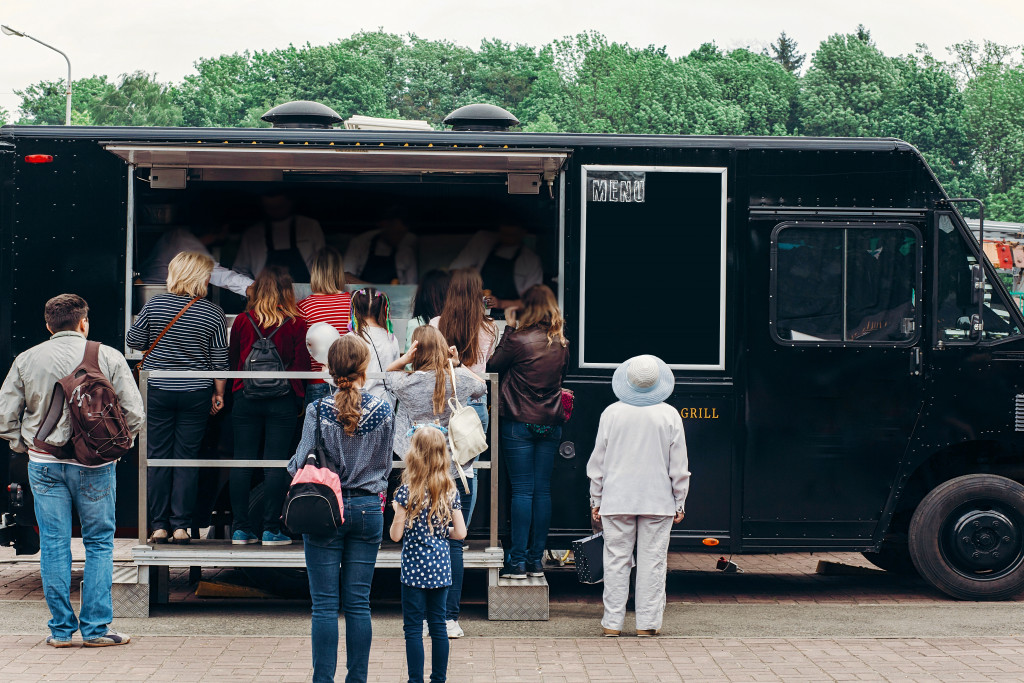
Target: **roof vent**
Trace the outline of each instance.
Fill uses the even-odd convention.
[[[452,131],[505,131],[520,123],[516,117],[505,109],[494,105],[481,103],[462,106],[451,113],[443,120],[444,124],[452,126]]]
[[[271,123],[274,128],[301,128],[330,129],[334,124],[339,123],[343,120],[341,116],[331,108],[316,102],[299,100],[286,103],[276,106],[264,114],[260,119]]]

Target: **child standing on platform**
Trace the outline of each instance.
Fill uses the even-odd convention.
[[[467,532],[455,484],[450,472],[445,428],[432,424],[417,424],[412,429],[412,438],[401,483],[395,494],[394,503],[395,517],[389,531],[393,541],[403,541],[401,569],[402,601],[406,652],[410,683],[423,682],[424,657],[422,623],[426,618],[432,643],[431,683],[445,681],[448,663],[449,643],[445,621],[447,592],[452,582],[449,537],[458,540],[465,539]]]

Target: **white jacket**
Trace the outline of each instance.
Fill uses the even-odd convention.
[[[600,507],[600,515],[637,515],[670,516],[683,511],[688,491],[690,475],[682,420],[678,411],[665,403],[643,407],[633,406],[619,401],[607,407],[601,415],[595,448],[586,467],[590,481],[591,507]]]

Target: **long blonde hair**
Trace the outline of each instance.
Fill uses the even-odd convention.
[[[453,519],[452,501],[456,493],[456,487],[449,470],[449,458],[446,438],[440,429],[426,424],[415,429],[405,461],[406,466],[401,477],[402,483],[409,487],[409,495],[407,509],[406,528],[411,528],[421,513],[426,510],[428,528],[432,534],[434,522],[446,528]]]
[[[413,332],[411,340],[418,343],[411,365],[414,371],[432,372],[435,376],[435,385],[432,397],[432,406],[434,414],[441,414],[445,412],[446,395],[446,378],[448,371],[448,354],[446,340],[436,328],[428,325],[417,327]]]
[[[531,286],[522,296],[523,310],[518,316],[517,329],[524,329],[537,324],[547,328],[548,347],[556,341],[563,347],[569,343],[564,336],[564,319],[560,311],[555,297],[551,289],[544,284]]]
[[[370,356],[368,347],[365,342],[352,335],[345,335],[336,340],[328,350],[328,369],[337,389],[334,398],[336,417],[343,427],[345,433],[351,435],[355,433],[362,415],[362,402],[360,380],[365,381]]]
[[[207,293],[209,280],[215,264],[214,260],[209,255],[194,251],[180,252],[168,262],[166,284],[169,293],[191,297],[205,297]]]
[[[292,278],[285,268],[275,265],[271,265],[264,268],[257,276],[252,286],[253,290],[246,309],[254,313],[258,321],[264,328],[277,327],[290,318],[297,318],[300,314],[296,304]]]

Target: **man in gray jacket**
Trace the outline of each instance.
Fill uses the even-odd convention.
[[[85,646],[96,647],[126,644],[130,638],[111,629],[112,613],[111,593],[115,520],[115,462],[90,467],[71,459],[62,459],[35,449],[34,439],[50,405],[55,384],[77,367],[83,358],[89,329],[88,305],[79,295],[63,294],[48,300],[43,314],[51,337],[17,356],[0,390],[0,437],[8,441],[13,452],[29,454],[28,470],[41,546],[40,566],[45,598],[51,613],[47,644],[56,647],[69,647],[74,632],[80,629]],[[124,357],[116,350],[102,345],[99,355],[99,368],[113,386],[133,439],[144,423],[143,401]],[[70,602],[72,504],[78,511],[86,554],[81,612],[77,618]],[[72,434],[67,408],[45,443],[62,447]]]

